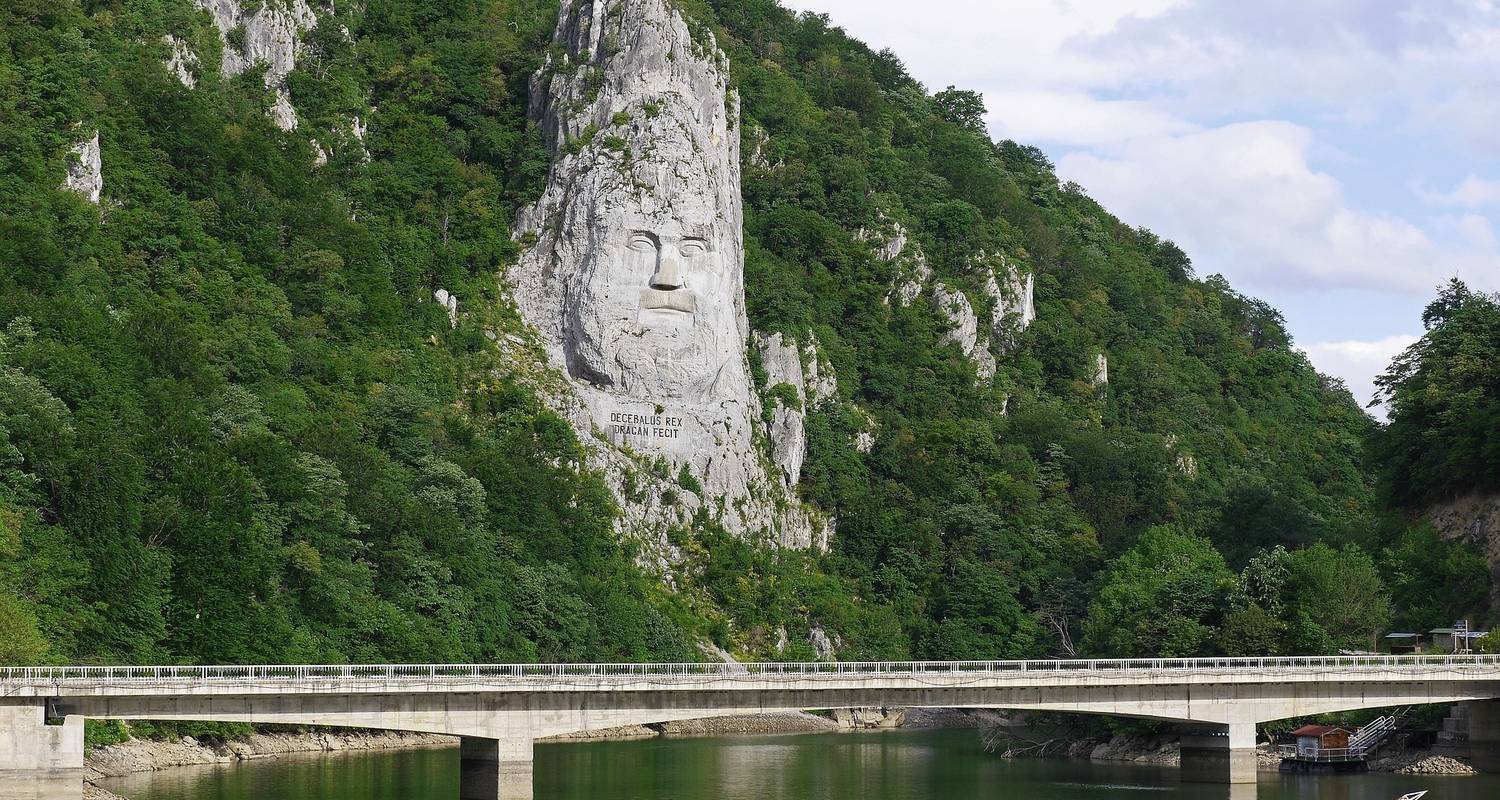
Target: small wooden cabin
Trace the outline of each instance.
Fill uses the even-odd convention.
[[[1293,731],[1292,735],[1296,738],[1298,756],[1316,758],[1322,751],[1348,749],[1351,732],[1340,727],[1321,725],[1305,725]]]

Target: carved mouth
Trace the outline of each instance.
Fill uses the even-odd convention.
[[[697,311],[696,294],[688,289],[664,290],[648,288],[642,290],[640,300],[641,308],[645,310],[657,310],[672,311],[691,314]]]

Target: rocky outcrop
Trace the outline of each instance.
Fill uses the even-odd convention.
[[[804,413],[807,406],[807,390],[800,355],[795,343],[786,341],[780,333],[765,335],[757,333],[754,338],[763,366],[767,375],[765,389],[768,393],[771,415],[768,433],[772,446],[772,457],[788,485],[794,485],[798,482],[807,447]]]
[[[164,65],[184,86],[190,89],[196,87],[197,81],[196,72],[200,62],[198,57],[187,41],[181,39],[171,35],[165,35],[162,42],[169,48],[169,53]]]
[[[994,269],[988,269],[986,277],[985,293],[991,301],[990,325],[992,333],[1007,350],[1015,344],[1015,338],[1029,327],[1036,318],[1034,294],[1034,276],[1028,273],[1023,277],[1016,268],[1002,257],[1001,268],[1004,274],[1004,281],[999,280]]]
[[[842,643],[837,636],[831,636],[822,628],[818,626],[812,626],[809,631],[807,641],[814,651],[818,661],[837,661],[836,653],[838,648]]]
[[[996,360],[990,349],[990,335],[988,330],[981,332],[978,319],[969,298],[961,291],[939,284],[933,289],[933,302],[936,309],[951,325],[943,340],[957,345],[966,357],[974,363],[979,380],[987,381],[993,378],[996,370]]]
[[[458,323],[458,299],[447,290],[443,288],[439,288],[433,293],[434,300],[446,310],[449,319],[451,328],[456,328]]]
[[[885,298],[885,302],[888,306],[893,300],[903,307],[908,307],[918,298],[932,279],[932,270],[920,248],[913,247],[911,254],[904,265],[902,276],[895,282]],[[893,249],[899,255],[904,251],[905,237],[904,231],[898,238],[892,240],[885,252],[889,252]]]
[[[805,392],[808,404],[812,408],[819,408],[838,399],[838,388],[837,377],[831,364],[825,356],[815,334],[809,334],[808,339],[804,344],[802,350],[802,361],[804,365]]]
[[[1194,456],[1182,448],[1180,438],[1175,434],[1167,434],[1164,438],[1164,444],[1168,452],[1173,457],[1175,467],[1182,476],[1189,478],[1195,478],[1198,474],[1198,465]]]
[[[893,729],[903,726],[907,709],[900,708],[868,707],[866,708],[849,708],[833,709],[830,713],[831,719],[841,728],[850,730]]]
[[[523,320],[537,332],[550,364],[567,378],[567,392],[553,401],[586,440],[597,442],[592,459],[614,486],[623,508],[620,524],[669,555],[664,531],[705,511],[732,532],[795,547],[822,547],[828,524],[791,498],[792,458],[772,466],[756,443],[762,404],[751,382],[745,346],[750,333],[744,305],[738,102],[728,83],[728,62],[706,31],[696,40],[669,0],[570,0],[561,7],[553,54],[532,81],[531,111],[555,157],[542,198],[517,216],[517,237],[536,241],[505,275]],[[665,461],[670,475],[653,474],[646,465]],[[675,479],[685,468],[691,483]]]
[[[262,0],[257,3],[248,3],[243,0],[194,0],[197,6],[208,11],[219,31],[223,45],[220,70],[224,76],[235,76],[258,64],[266,64],[264,85],[275,93],[275,98],[269,113],[274,123],[285,131],[297,128],[297,118],[285,86],[285,79],[295,67],[302,33],[316,26],[317,16],[305,0]]]
[[[661,734],[657,729],[644,725],[627,725],[615,727],[585,731],[572,732],[538,739],[537,741],[565,742],[626,740],[655,737]]]
[[[744,137],[747,150],[746,161],[753,168],[765,170],[769,170],[773,167],[766,154],[770,144],[769,134],[764,128],[757,124],[752,123],[746,126]]]
[[[854,410],[863,423],[863,427],[854,433],[853,440],[853,445],[858,452],[867,453],[873,450],[876,440],[876,432],[878,428],[878,422],[869,412],[856,406]]]
[[[1424,516],[1444,540],[1467,542],[1481,551],[1490,567],[1494,580],[1491,592],[1491,608],[1500,608],[1500,493],[1471,493],[1429,507]]]
[[[1096,388],[1100,388],[1106,386],[1109,380],[1109,368],[1107,355],[1101,352],[1096,355],[1094,362],[1094,373],[1090,383]]]
[[[827,718],[804,712],[776,712],[762,714],[728,717],[719,717],[668,722],[650,726],[659,730],[662,735],[673,736],[702,736],[829,732],[837,729],[839,724]]]
[[[121,743],[91,749],[87,755],[85,766],[88,779],[92,780],[191,765],[224,763],[305,752],[328,752],[447,746],[456,744],[458,738],[440,735],[381,731],[315,731],[306,733],[255,733],[246,738],[227,741],[202,741],[187,737],[169,740],[131,739]]]
[[[103,184],[101,151],[99,134],[96,130],[91,137],[75,143],[70,149],[66,157],[66,173],[62,188],[75,193],[96,205],[100,202]]]
[[[903,307],[909,307],[923,291],[932,278],[932,271],[921,248],[910,241],[908,231],[901,224],[890,219],[881,213],[877,227],[873,229],[861,229],[856,232],[856,238],[869,243],[876,258],[900,266],[900,272],[893,282],[883,301],[887,306],[894,302]]]
[[[1446,756],[1416,753],[1399,756],[1370,763],[1369,767],[1371,771],[1421,775],[1473,775],[1478,773],[1470,764],[1458,759]]]

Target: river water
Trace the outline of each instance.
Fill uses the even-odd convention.
[[[1345,776],[1287,776],[1264,771],[1257,789],[1180,784],[1176,768],[1064,760],[1004,760],[984,752],[973,730],[736,737],[662,738],[620,742],[541,744],[535,747],[535,800],[955,800],[1015,798],[1025,800],[1391,800],[1406,792],[1429,788],[1428,800],[1500,800],[1500,776],[1442,777],[1369,774]],[[133,800],[446,800],[457,797],[458,751],[446,749],[302,756],[229,765],[189,767],[110,780],[102,785]]]

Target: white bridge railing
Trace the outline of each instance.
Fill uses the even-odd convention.
[[[1242,658],[1136,659],[1087,659],[1008,661],[773,662],[744,663],[481,664],[165,666],[60,666],[0,667],[0,684],[31,684],[57,682],[120,681],[303,681],[311,679],[361,680],[508,679],[750,677],[880,676],[893,677],[953,673],[976,674],[1143,672],[1300,671],[1374,671],[1398,667],[1423,668],[1493,666],[1500,670],[1500,655],[1469,655],[1333,656]]]

